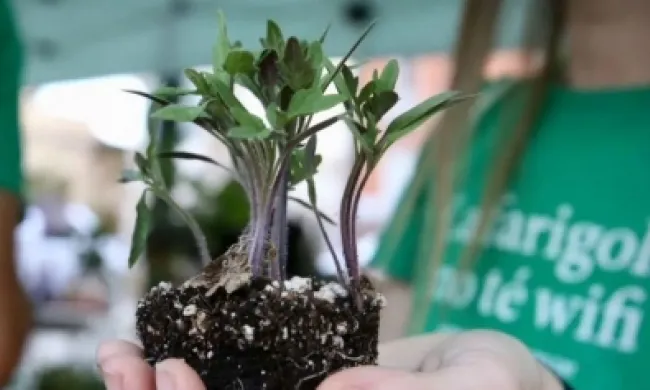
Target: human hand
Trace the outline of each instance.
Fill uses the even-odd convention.
[[[97,362],[108,390],[206,390],[198,374],[180,359],[170,359],[158,364],[154,369],[142,359],[142,350],[136,345],[123,341],[112,341],[101,344],[97,353]]]
[[[342,390],[346,389],[367,390],[427,390],[431,389],[454,390],[562,390],[562,385],[552,374],[539,364],[525,346],[515,339],[502,333],[487,331],[469,331],[456,334],[435,334],[413,337],[392,342],[380,346],[379,359],[380,367],[361,367],[345,370],[330,376],[317,390]]]

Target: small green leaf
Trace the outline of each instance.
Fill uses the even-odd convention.
[[[399,100],[398,94],[391,90],[389,91],[383,91],[377,94],[372,96],[368,99],[364,105],[364,111],[371,113],[374,117],[375,121],[379,121]]]
[[[275,103],[271,103],[266,109],[266,117],[273,129],[279,129],[284,126],[279,126],[278,109],[277,105]]]
[[[159,158],[170,158],[188,160],[193,160],[205,162],[219,167],[230,172],[231,169],[215,160],[209,157],[194,153],[190,152],[180,151],[171,151],[167,152],[161,152],[156,156]]]
[[[321,44],[317,41],[315,41],[310,44],[308,51],[308,55],[310,62],[312,66],[316,71],[317,77],[321,76],[324,60],[324,55],[323,50]]]
[[[152,118],[180,122],[192,122],[201,116],[205,116],[204,107],[202,106],[187,106],[179,104],[170,104],[157,110],[151,115]]]
[[[347,65],[343,65],[341,69],[341,73],[344,81],[352,97],[356,95],[358,89],[359,81],[358,77],[354,76],[351,70]]]
[[[399,75],[399,66],[397,60],[391,59],[388,63],[384,68],[381,74],[380,79],[385,89],[392,91],[395,89],[396,85]]]
[[[232,110],[234,108],[238,108],[244,110],[246,110],[244,106],[234,94],[230,87],[221,80],[217,78],[212,78],[210,82],[212,94],[221,98],[226,106],[227,106],[228,110]]]
[[[257,98],[261,100],[263,96],[262,92],[258,84],[253,81],[252,77],[256,75],[238,74],[236,78],[237,82],[238,83],[243,86],[256,96]]]
[[[173,98],[177,97],[182,96],[197,94],[198,91],[195,89],[182,88],[170,87],[162,87],[154,91],[153,95],[158,97],[167,98]]]
[[[144,177],[140,171],[129,169],[125,169],[122,173],[121,177],[119,178],[118,182],[123,184],[132,182],[143,181]]]
[[[228,133],[228,137],[234,138],[245,139],[264,139],[268,137],[271,133],[270,129],[262,128],[263,129],[247,126],[238,126],[229,129]]]
[[[265,129],[265,125],[262,119],[242,108],[238,107],[232,107],[230,110],[231,113],[240,126],[254,128],[260,130]]]
[[[230,75],[243,74],[252,74],[255,70],[255,57],[251,52],[243,50],[238,49],[230,51],[226,59],[224,64],[224,68]]]
[[[401,114],[394,119],[386,129],[386,140],[389,144],[394,142],[417,128],[424,122],[438,112],[460,102],[467,100],[469,97],[454,91],[443,93],[433,96],[409,110]]]
[[[278,58],[278,53],[274,50],[267,50],[263,51],[258,62],[259,74],[259,78],[263,85],[267,86],[271,86],[275,85],[278,81],[279,77]]]
[[[280,53],[284,46],[284,40],[283,35],[279,26],[272,20],[267,20],[267,30],[266,43],[268,46],[268,48],[274,49]]]
[[[299,41],[296,37],[290,37],[287,41],[282,62],[277,65],[280,70],[282,75],[292,89],[297,91],[311,86],[315,77],[315,71],[310,62],[306,59],[306,54],[303,50]]]
[[[216,43],[213,50],[213,66],[215,73],[219,70],[222,69],[227,57],[231,47],[227,31],[227,25],[225,15],[220,9],[217,15],[218,19],[219,31]]]
[[[320,88],[313,88],[308,90],[299,90],[292,98],[288,108],[287,113],[290,118],[294,118],[300,116],[309,115],[333,108],[333,107],[346,101],[347,99],[344,95],[340,94],[322,95]]]
[[[135,226],[132,235],[132,241],[128,261],[129,268],[133,267],[144,251],[146,247],[148,237],[150,232],[151,224],[151,211],[146,202],[147,191],[145,189],[138,202],[136,208],[136,217]]]
[[[317,168],[316,156],[317,136],[313,135],[308,141],[305,147],[305,152],[304,157],[303,164],[305,168],[308,172],[315,172]]]
[[[184,72],[185,75],[201,94],[208,94],[209,90],[209,86],[203,75],[199,72],[191,68],[187,68]]]

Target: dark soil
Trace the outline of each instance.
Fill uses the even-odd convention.
[[[228,294],[225,287],[212,288],[209,284],[188,282],[176,288],[164,282],[154,288],[142,299],[137,310],[137,331],[143,344],[146,359],[151,365],[168,358],[182,358],[199,373],[208,390],[313,390],[328,375],[341,369],[355,366],[376,364],[380,310],[383,305],[383,299],[364,278],[362,284],[363,310],[358,310],[341,285],[308,279],[296,278],[284,283],[256,277]]]

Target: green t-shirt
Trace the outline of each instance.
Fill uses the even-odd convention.
[[[19,114],[19,87],[21,83],[22,55],[22,50],[11,10],[7,2],[0,0],[0,190],[8,191],[20,197],[22,190],[22,181]]]
[[[391,256],[381,244],[372,266],[395,278],[412,284],[416,296],[425,298],[424,304],[414,309],[415,314],[426,310],[426,327],[414,332],[479,328],[500,330],[521,339],[546,363],[578,389],[636,390],[647,389],[646,373],[650,356],[650,322],[644,316],[650,305],[648,290],[650,278],[650,87],[617,91],[581,92],[556,86],[551,91],[543,112],[506,194],[485,248],[469,272],[458,272],[454,264],[475,227],[480,208],[480,195],[488,167],[492,167],[500,120],[505,105],[498,102],[483,113],[478,123],[465,185],[456,195],[447,256],[439,273],[435,291],[423,291],[421,269],[416,266],[420,235],[424,227],[424,215],[428,202],[427,190],[422,191],[405,233],[399,237],[397,255]],[[382,244],[396,233],[388,226]],[[447,307],[443,312],[439,310],[442,303]]]

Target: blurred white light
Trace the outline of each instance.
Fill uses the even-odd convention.
[[[102,143],[114,148],[125,150],[134,150],[142,148],[147,140],[146,119],[149,103],[147,99],[124,92],[125,89],[150,92],[150,88],[143,78],[133,75],[112,75],[108,76],[78,80],[62,81],[46,84],[38,88],[33,95],[33,103],[43,112],[49,115],[76,122],[84,123],[95,138]]]

